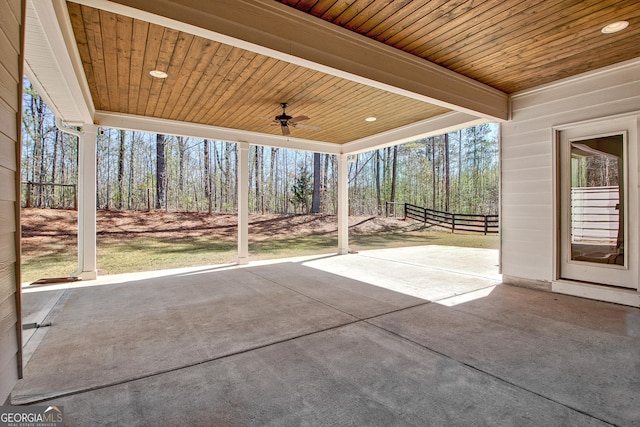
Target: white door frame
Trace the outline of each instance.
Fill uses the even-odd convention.
[[[584,121],[564,124],[553,127],[553,199],[554,225],[553,272],[552,291],[564,293],[640,307],[639,271],[640,257],[640,226],[639,222],[640,206],[639,194],[640,190],[640,153],[638,142],[640,111],[630,113]],[[565,244],[561,239],[561,186],[562,160],[560,153],[563,131],[570,131],[574,134],[579,133],[581,137],[615,133],[619,131],[626,132],[627,139],[626,148],[627,160],[626,175],[627,197],[626,201],[627,207],[626,251],[631,284],[632,288],[617,287],[562,278],[560,245]],[[610,274],[617,274],[616,269],[612,269]]]

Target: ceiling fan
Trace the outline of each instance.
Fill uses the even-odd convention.
[[[288,105],[286,102],[284,102],[279,104],[282,109],[282,114],[276,116],[273,121],[272,125],[276,125],[280,126],[283,135],[290,135],[290,127],[296,127],[315,130],[321,130],[320,127],[301,124],[298,122],[304,121],[310,118],[306,116],[301,116],[293,117],[285,113]]]

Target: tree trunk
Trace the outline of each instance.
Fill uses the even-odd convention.
[[[437,176],[436,171],[435,154],[436,150],[435,137],[431,137],[431,152],[432,174],[432,209],[436,209],[437,185]]]
[[[329,164],[330,160],[330,155],[325,153],[324,163],[323,168],[324,166],[323,176],[322,193],[321,202],[324,207],[324,212],[327,213],[329,204],[327,199],[328,189]]]
[[[477,212],[478,208],[479,191],[478,184],[479,169],[478,152],[478,144],[477,131],[476,127],[472,128],[473,136],[473,174],[472,172],[473,180],[473,212]]]
[[[37,112],[38,134],[39,138],[38,143],[39,147],[37,157],[39,168],[37,183],[38,182],[42,184],[45,179],[45,161],[46,141],[44,133],[44,102],[38,97]],[[40,184],[38,192],[38,207],[45,207],[44,202],[43,186]]]
[[[380,150],[375,150],[375,160],[374,167],[375,183],[376,199],[376,203],[377,215],[381,215],[382,210],[381,197],[380,169],[381,163]]]
[[[205,138],[203,142],[203,146],[204,178],[204,189],[205,197],[207,201],[208,205],[208,213],[211,214],[212,212],[212,178],[211,171],[210,150],[209,141]]]
[[[214,193],[214,210],[221,211],[222,203],[222,172],[223,172],[221,156],[218,150],[218,145],[216,141],[212,141],[213,145],[213,163],[214,175],[216,179],[212,188],[212,193]],[[218,193],[218,189],[220,190],[220,194]]]
[[[388,200],[390,197],[390,178],[391,166],[390,166],[392,147],[386,147],[383,151],[384,155],[382,164],[383,164],[382,171],[383,169],[382,182],[382,186],[383,200]]]
[[[60,138],[62,134],[56,126],[55,133],[52,162],[51,182],[55,184],[57,177],[57,167],[58,147]],[[55,200],[56,190],[56,186],[52,186],[51,192],[52,202],[55,207],[61,205]],[[60,193],[64,194],[62,190]]]
[[[107,162],[106,168],[107,168],[106,191],[106,200],[105,209],[110,210],[111,195],[110,180],[110,171],[111,173],[110,164],[111,157],[110,154],[110,148],[111,136],[110,131],[107,138],[107,154],[106,156]]]
[[[178,184],[179,196],[181,197],[185,187],[184,182],[185,157],[186,145],[186,139],[183,137],[178,137],[177,141],[178,147]]]
[[[457,208],[459,212],[462,207],[462,130],[458,130],[458,172],[457,170],[458,175],[458,182],[457,195],[458,193],[457,202]]]
[[[261,146],[255,146],[255,162],[254,166],[255,188],[255,204],[256,212],[260,212],[263,211],[263,207],[261,204],[261,191],[262,193],[261,184],[261,172],[260,174],[262,159],[261,150]]]
[[[392,163],[391,179],[390,202],[395,202],[396,194],[397,172],[397,159],[398,147],[396,144],[393,148]],[[395,213],[395,208],[394,211]]]
[[[445,203],[444,210],[448,212],[450,204],[450,176],[449,145],[449,141],[448,134],[444,134],[444,151],[445,173]]]
[[[358,171],[360,154],[356,154],[355,157],[354,169],[353,180],[352,194],[348,198],[350,200],[357,201],[359,195],[357,181],[358,183]],[[356,214],[355,209],[354,203],[348,203],[349,207],[349,216]]]
[[[125,130],[119,130],[119,141],[118,164],[118,175],[117,173],[118,186],[117,209],[122,210],[123,206],[124,184],[124,169],[125,147],[125,137],[126,135]]]
[[[134,160],[135,132],[132,132],[130,137],[131,145],[129,156],[129,169],[128,192],[127,207],[130,211],[132,208],[133,196],[133,192],[134,170],[135,172],[134,165]]]
[[[277,161],[277,157],[278,149],[272,146],[271,151],[270,161],[269,178],[269,184],[270,192],[269,203],[270,209],[273,214],[278,212],[277,188],[277,184],[279,169]]]
[[[157,134],[156,139],[156,209],[166,208],[166,172],[165,149],[165,134]]]
[[[313,181],[312,204],[310,213],[315,214],[320,213],[320,197],[321,175],[321,157],[320,153],[313,153]]]
[[[231,159],[232,155],[231,144],[224,142],[224,183],[223,190],[221,187],[221,205],[226,213],[229,209],[229,205],[233,206],[234,202],[234,197],[231,193],[234,186],[231,175]]]

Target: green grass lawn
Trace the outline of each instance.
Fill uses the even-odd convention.
[[[235,262],[237,254],[237,245],[235,241],[223,239],[208,239],[201,237],[188,237],[166,240],[155,238],[143,237],[129,240],[98,239],[98,248],[97,259],[100,275],[165,269],[183,267],[231,263]],[[350,237],[350,248],[357,251],[386,248],[427,245],[440,245],[498,249],[499,239],[498,235],[460,234],[427,230],[423,231],[386,232],[362,234],[353,233]],[[272,259],[300,256],[335,253],[337,246],[337,235],[332,233],[289,238],[272,238],[257,242],[249,242],[250,258],[255,260]],[[62,277],[70,275],[75,269],[77,264],[76,247],[70,245],[63,248],[57,248],[55,252],[43,253],[37,256],[22,255],[22,282],[29,282],[45,277]]]

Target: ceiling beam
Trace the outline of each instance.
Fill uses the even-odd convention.
[[[430,62],[307,14],[272,0],[218,0],[212,1],[190,0],[72,0],[79,3],[183,31],[340,77],[440,106],[489,119],[502,121],[509,119],[509,100],[507,94]]]
[[[439,135],[478,125],[489,121],[489,120],[465,113],[457,112],[452,112],[395,129],[368,137],[346,143],[342,145],[342,154],[356,154],[414,141],[432,136]]]
[[[189,137],[237,143],[241,142],[256,145],[298,150],[328,154],[341,154],[341,148],[339,144],[262,133],[243,131],[227,128],[142,116],[108,112],[104,111],[97,111],[95,115],[95,124],[102,127]]]
[[[333,143],[239,130],[150,117],[101,111],[97,111],[95,115],[95,124],[105,128],[110,128],[198,138],[237,143],[242,142],[256,145],[330,154],[355,154],[405,143],[432,136],[439,135],[487,122],[488,120],[464,113],[453,112],[419,122],[341,145]]]

